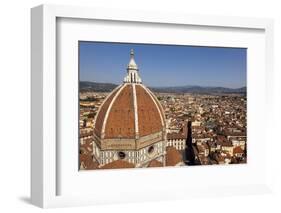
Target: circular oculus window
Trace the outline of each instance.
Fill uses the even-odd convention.
[[[151,154],[154,152],[154,146],[150,146],[148,149],[148,153]]]
[[[125,153],[121,151],[122,152],[118,152],[118,156],[120,159],[124,159],[126,156],[126,154]]]

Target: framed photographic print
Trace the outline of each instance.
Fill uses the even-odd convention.
[[[85,205],[102,203],[133,202],[148,200],[162,200],[204,196],[263,193],[270,192],[270,161],[269,154],[268,127],[260,124],[270,121],[272,69],[272,20],[266,19],[202,16],[194,16],[183,14],[168,14],[87,8],[44,5],[32,9],[32,154],[31,193],[32,203],[42,207]]]
[[[114,43],[79,41],[79,64],[80,86],[79,95],[80,117],[79,121],[80,139],[80,170],[160,167],[171,166],[214,165],[247,163],[246,112],[246,48],[214,47],[169,45]],[[140,52],[136,57],[140,59],[144,71],[140,70],[135,58],[135,52]],[[127,56],[128,66],[121,62]],[[151,85],[150,89],[146,86],[145,81]]]

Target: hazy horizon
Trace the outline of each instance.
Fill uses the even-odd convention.
[[[187,85],[171,86],[156,86],[144,84],[148,87],[158,88],[173,87],[205,87],[203,88],[212,87],[220,87],[232,89],[238,89],[243,88],[248,86],[244,85],[246,86],[236,87],[232,88],[232,87],[214,86],[210,86],[194,85]],[[80,82],[89,82],[93,83],[106,84],[113,84],[118,86],[119,85],[122,83],[124,82],[120,82],[118,85],[118,83],[108,82],[104,82],[90,81],[84,80],[86,81],[81,80],[83,81],[80,80]]]
[[[222,87],[234,89],[246,87],[246,69],[247,49],[243,48],[215,47],[190,46],[168,45],[142,44],[115,43],[79,41],[79,71],[80,81],[85,81],[101,83],[107,83],[118,84],[122,83],[127,71],[126,70],[130,55],[130,49],[134,49],[135,55],[135,60],[139,68],[139,73],[145,85],[151,87],[180,87],[189,86],[212,87]]]

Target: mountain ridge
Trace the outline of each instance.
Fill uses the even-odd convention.
[[[239,93],[243,94],[246,93],[247,89],[246,87],[234,88],[221,87],[219,86],[215,87],[207,86],[189,85],[186,85],[184,86],[176,86],[156,87],[149,87],[152,91],[156,92],[171,93],[208,93]],[[84,92],[88,91],[103,92],[109,92],[113,90],[114,88],[118,86],[117,84],[109,83],[105,83],[86,81],[80,81],[79,86],[80,87],[80,91]]]

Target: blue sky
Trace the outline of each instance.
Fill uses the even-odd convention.
[[[183,86],[187,85],[210,86],[219,86],[233,88],[237,88],[246,86],[246,66],[247,50],[244,48],[227,48],[205,47],[192,46],[162,45],[117,43],[95,42],[89,42],[79,41],[79,59],[80,81],[88,81],[112,83],[121,84],[126,73],[126,69],[130,56],[130,49],[134,49],[135,55],[135,60],[139,68],[139,73],[145,86],[151,86],[155,87],[162,86]]]

